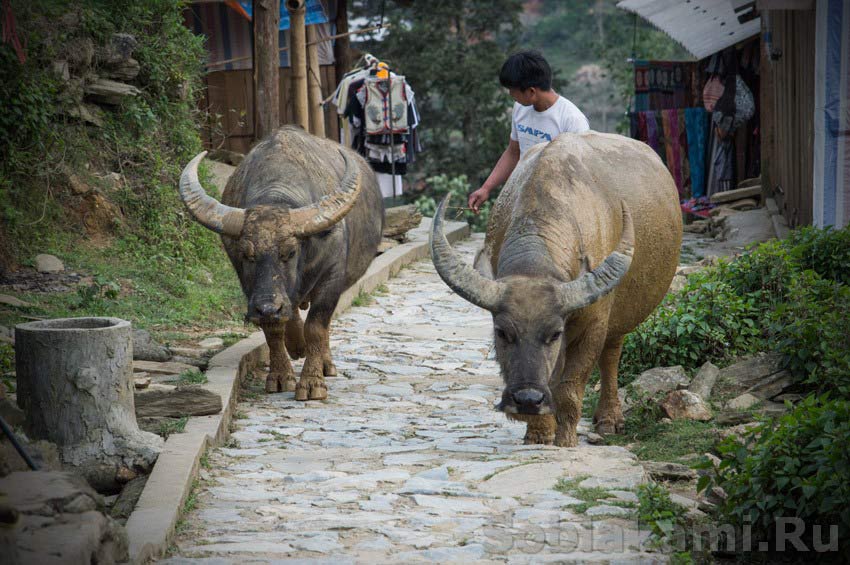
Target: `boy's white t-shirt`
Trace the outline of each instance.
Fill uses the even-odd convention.
[[[565,132],[581,133],[589,130],[589,122],[582,112],[571,102],[562,96],[559,96],[558,100],[551,106],[543,112],[536,111],[532,105],[524,106],[518,103],[513,104],[511,139],[519,142],[521,156],[529,148],[535,144],[549,142],[559,134]]]

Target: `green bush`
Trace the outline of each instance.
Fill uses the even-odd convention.
[[[818,273],[821,277],[839,282],[845,285],[850,285],[850,230],[846,227],[840,230],[836,230],[830,227],[823,229],[811,227],[803,227],[792,232],[786,241],[791,247],[792,253],[803,269],[811,269]]]
[[[637,493],[639,502],[638,517],[641,526],[648,525],[651,531],[650,544],[655,547],[673,543],[677,527],[681,530],[683,526],[686,509],[682,506],[672,501],[669,493],[666,488],[656,483],[646,483],[638,486]]]
[[[433,217],[436,211],[437,206],[446,194],[451,195],[446,214],[447,219],[463,219],[470,225],[473,231],[482,232],[486,231],[492,204],[498,194],[491,194],[490,198],[480,208],[478,216],[467,208],[468,195],[472,192],[472,187],[469,182],[466,175],[451,177],[443,174],[426,179],[429,189],[429,193],[418,197],[418,199],[413,202],[424,216]],[[463,207],[463,210],[453,210],[452,207]]]
[[[781,517],[802,519],[806,526],[805,544],[812,549],[812,525],[821,524],[824,542],[833,523],[838,526],[839,554],[847,555],[850,550],[850,423],[850,401],[834,399],[824,395],[807,397],[792,410],[774,422],[764,422],[755,428],[741,441],[732,436],[721,442],[718,448],[722,461],[712,473],[702,478],[698,486],[700,490],[716,485],[724,489],[729,497],[720,510],[724,518],[737,525],[751,522],[754,539],[772,541],[776,532],[775,523]],[[713,469],[707,461],[702,468]]]

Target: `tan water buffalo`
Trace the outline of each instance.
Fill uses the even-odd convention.
[[[382,199],[375,175],[362,157],[330,140],[317,138],[296,127],[283,127],[254,147],[228,180],[221,203],[206,195],[197,178],[197,168],[205,153],[198,155],[184,169],[180,183],[180,195],[197,222],[221,234],[226,252],[236,271],[248,302],[247,319],[261,326],[270,349],[270,371],[266,384],[266,392],[295,391],[296,400],[324,399],[328,396],[324,378],[336,374],[329,347],[329,323],[341,294],[363,275],[374,257],[381,238],[384,219]],[[295,359],[306,356],[298,385],[287,352]],[[303,325],[298,307],[309,302],[311,308]]]
[[[436,269],[445,282],[463,298],[493,313],[496,355],[505,385],[499,408],[511,418],[528,422],[525,442],[575,446],[586,382],[596,364],[601,372],[601,397],[593,419],[600,434],[623,430],[624,421],[617,393],[618,366],[624,338],[654,310],[666,293],[677,268],[682,229],[677,190],[669,172],[653,150],[646,144],[616,135],[591,132],[581,134],[563,133],[550,143],[535,146],[524,155],[494,205],[477,271],[459,260],[442,233],[446,199],[439,206],[431,231],[431,254]]]

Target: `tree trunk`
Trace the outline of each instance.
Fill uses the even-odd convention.
[[[286,7],[290,16],[290,33],[291,43],[289,51],[292,82],[292,93],[295,123],[308,131],[310,127],[308,105],[307,80],[306,41],[305,20],[306,10],[304,0],[286,0]]]
[[[16,362],[19,406],[26,412],[26,432],[36,439],[46,439],[57,444],[63,464],[77,469],[97,490],[110,491],[139,474],[149,472],[163,445],[163,440],[156,435],[140,431],[135,420],[132,368],[131,323],[117,318],[68,318],[25,323],[16,326]]]
[[[318,53],[318,45],[314,43],[317,39],[316,26],[307,26],[306,31],[307,51],[308,73],[307,72],[310,132],[319,137],[325,137],[325,127],[324,112],[322,107],[321,74]]]
[[[255,130],[255,138],[260,141],[280,126],[279,98],[279,42],[280,0],[253,0],[254,51]]]

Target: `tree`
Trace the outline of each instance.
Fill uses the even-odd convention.
[[[405,76],[416,93],[416,103],[422,119],[422,139],[426,152],[417,166],[418,171],[427,175],[442,173],[452,175],[467,174],[474,183],[483,181],[508,143],[512,101],[498,82],[498,72],[509,51],[515,48],[519,26],[520,0],[436,0],[428,2],[392,3],[386,4],[386,17],[392,25],[380,42],[367,42],[363,47],[390,64],[394,71]],[[368,16],[375,24],[381,13],[381,5],[375,2],[361,2],[353,6],[353,15]]]

